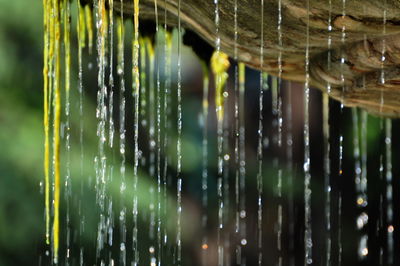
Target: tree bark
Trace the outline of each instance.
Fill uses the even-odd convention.
[[[309,12],[307,8],[307,0],[281,0],[282,21],[281,26],[281,46],[279,42],[278,19],[279,0],[264,0],[264,54],[262,70],[274,75],[279,75],[280,71],[284,79],[301,82],[305,82],[305,56],[307,44],[307,27],[309,28],[310,84],[323,91],[329,91],[330,96],[348,106],[359,106],[374,114],[392,117],[400,117],[400,19],[400,0],[353,0],[349,1],[337,0],[309,0]],[[239,60],[254,68],[260,69],[261,11],[261,0],[237,0],[237,20],[238,24],[237,55]],[[181,16],[182,26],[195,32],[214,47],[215,35],[215,6],[213,0],[181,0]],[[234,23],[234,0],[219,0],[221,50],[233,57],[235,32]],[[167,23],[173,26],[177,23],[177,0],[157,0],[159,21],[164,21],[164,9],[167,9]],[[155,19],[154,0],[140,0],[140,19]],[[132,1],[124,0],[124,13],[132,15]],[[120,10],[119,0],[114,5]],[[328,41],[331,37],[331,45],[329,50]],[[279,65],[279,56],[281,56],[281,69]],[[330,19],[332,30],[328,29]]]

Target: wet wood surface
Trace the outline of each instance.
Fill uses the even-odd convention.
[[[311,85],[325,92],[330,84],[330,96],[348,106],[357,106],[367,109],[370,113],[385,116],[400,117],[400,1],[396,0],[321,0],[309,0],[309,8],[307,8],[307,0],[281,0],[281,25],[282,41],[280,46],[278,29],[279,9],[279,0],[264,0],[264,44],[263,70],[273,75],[279,75],[279,58],[281,54],[282,78],[299,82],[305,82],[305,58],[307,43],[307,27],[309,32],[310,72]],[[260,69],[261,11],[261,0],[237,0],[237,37],[238,59],[251,67]],[[213,0],[181,0],[181,19],[183,27],[192,30],[211,45],[215,43],[215,6]],[[219,0],[221,50],[234,57],[235,19],[235,0]],[[157,0],[159,21],[164,21],[164,10],[167,9],[167,22],[173,26],[177,24],[178,0]],[[154,0],[140,0],[140,19],[155,20]],[[132,15],[132,0],[124,1],[124,13]],[[119,1],[115,1],[115,9],[120,9]],[[331,38],[331,49],[328,49],[328,39]],[[330,31],[328,25],[332,26]]]

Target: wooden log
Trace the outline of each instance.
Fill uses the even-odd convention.
[[[278,0],[264,0],[264,55],[263,70],[273,75],[279,75],[279,58],[281,54],[281,63],[282,77],[288,80],[305,82],[305,55],[307,39],[307,24],[309,29],[310,73],[311,85],[326,92],[330,83],[330,96],[349,106],[359,106],[374,114],[393,117],[400,117],[400,72],[398,66],[400,62],[400,0],[385,0],[386,6],[383,1],[373,0],[309,0],[309,12],[307,8],[307,0],[281,0],[281,21],[282,45],[279,45],[278,16]],[[260,69],[261,0],[237,0],[238,38],[238,59],[251,67]],[[190,29],[210,44],[214,46],[215,36],[215,6],[213,0],[181,0],[181,19],[183,27]],[[234,0],[219,0],[221,50],[233,57],[234,53]],[[167,9],[167,22],[173,26],[177,23],[177,0],[157,0],[159,21],[164,21],[164,9]],[[154,0],[140,0],[140,15],[142,19],[155,20]],[[124,13],[132,14],[132,1],[124,0]],[[328,41],[331,37],[331,50],[328,50]],[[120,9],[119,1],[115,2],[116,9]],[[333,28],[328,30],[329,23]]]

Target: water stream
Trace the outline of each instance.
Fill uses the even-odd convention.
[[[45,254],[53,264],[80,265],[91,263],[101,265],[188,265],[192,262],[204,265],[346,265],[349,256],[343,249],[348,247],[346,234],[352,229],[357,261],[361,263],[371,260],[372,248],[378,247],[379,265],[396,265],[396,220],[394,134],[393,120],[380,118],[380,134],[369,130],[377,120],[362,110],[352,109],[349,120],[345,106],[329,99],[333,89],[328,81],[322,94],[311,89],[311,70],[313,46],[313,7],[310,0],[306,2],[303,93],[295,88],[299,84],[282,81],[285,73],[285,22],[286,2],[278,0],[276,21],[277,77],[246,68],[242,61],[241,24],[243,12],[239,0],[233,2],[233,59],[224,53],[224,29],[226,6],[221,0],[213,0],[214,48],[209,61],[190,62],[193,55],[182,43],[188,31],[183,29],[185,3],[178,0],[176,8],[176,21],[172,21],[169,2],[154,0],[154,24],[139,19],[139,0],[131,2],[133,17],[124,12],[125,1],[100,0],[90,4],[77,3],[75,11],[70,1],[44,0],[43,108],[44,160],[44,222],[46,249]],[[334,16],[347,16],[345,0],[340,0],[340,9],[329,0],[325,45],[330,50],[335,42],[346,46],[347,27],[334,28]],[[260,3],[259,69],[269,68],[268,35],[264,26],[272,19],[266,16],[266,1]],[[379,163],[370,161],[368,152],[378,150],[369,140],[379,135],[383,145],[379,152]],[[97,62],[97,88],[86,84],[86,72],[92,72],[91,59]],[[343,52],[340,57],[342,101],[347,91],[345,76],[346,57]],[[380,84],[385,85],[386,45],[382,42]],[[187,86],[192,73],[202,72],[195,85]],[[387,34],[387,11],[384,7],[382,34]],[[371,181],[383,188],[375,194],[368,185]],[[385,106],[384,90],[380,89],[380,112]],[[326,60],[330,71],[332,55],[329,51]],[[200,123],[194,123],[193,113],[200,114]],[[351,119],[350,134],[343,124]],[[375,224],[380,231],[374,235],[370,231]],[[73,75],[75,59],[77,63],[76,80]],[[378,203],[369,206],[369,197]],[[379,166],[371,173],[366,172],[373,166]],[[379,238],[384,239],[376,244],[370,241]],[[97,54],[90,56],[94,44]],[[77,175],[74,167],[77,160],[79,164]],[[173,31],[168,24],[178,25]],[[70,31],[76,24],[76,34]],[[95,133],[87,129],[96,126]],[[127,83],[133,91],[128,94]],[[302,105],[296,100],[302,96]],[[354,213],[348,219],[349,209]],[[350,230],[346,220],[351,220]]]

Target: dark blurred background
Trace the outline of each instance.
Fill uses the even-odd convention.
[[[50,265],[50,248],[45,245],[43,151],[43,90],[42,86],[43,46],[42,1],[16,1],[0,0],[0,174],[0,265]],[[381,118],[369,116],[367,129],[368,163],[368,206],[359,209],[356,204],[353,111],[361,121],[360,110],[342,109],[337,102],[330,102],[331,166],[332,265],[351,265],[388,265],[386,180],[380,172],[380,161],[385,162],[385,137]],[[303,85],[283,82],[281,91],[283,119],[282,135],[283,145],[278,148],[277,141],[278,131],[277,116],[273,114],[271,102],[271,77],[269,87],[264,94],[264,154],[263,241],[264,265],[276,265],[279,256],[283,259],[283,265],[303,265],[304,258],[303,139]],[[62,194],[60,264],[78,265],[81,260],[87,265],[100,265],[100,260],[96,258],[96,235],[99,216],[94,186],[95,175],[94,162],[98,143],[95,113],[97,88],[96,81],[96,52],[89,55],[86,48],[83,56],[84,120],[79,119],[78,71],[75,2],[73,2],[71,100],[71,197]],[[217,173],[216,124],[213,85],[210,91],[210,103],[208,125],[209,154],[208,211],[209,222],[205,233],[201,226],[202,125],[201,121],[202,73],[200,64],[190,47],[184,47],[182,63],[183,132],[182,136],[183,174],[182,265],[201,265],[202,251],[202,237],[206,234],[209,240],[205,265],[217,265],[216,240],[218,216],[216,181]],[[133,156],[133,106],[131,92],[131,55],[132,21],[126,20],[125,62],[126,84],[127,193],[121,197],[119,170],[121,159],[117,148],[108,150],[108,167],[112,177],[107,185],[108,199],[112,199],[114,237],[112,245],[107,245],[101,256],[105,263],[119,264],[120,240],[119,211],[123,203],[127,208],[127,263],[132,260],[132,178]],[[257,153],[257,143],[259,87],[259,74],[256,70],[246,69],[245,111],[246,133],[246,207],[247,243],[242,249],[248,265],[257,265]],[[325,200],[323,167],[322,94],[313,88],[310,99],[310,129],[311,147],[313,258],[314,265],[323,265],[325,258]],[[235,266],[235,245],[241,241],[234,234],[235,213],[234,110],[234,91],[235,62],[231,61],[230,77],[228,87],[229,163],[228,193],[224,195],[231,204],[226,209],[224,236],[228,249],[226,261]],[[156,245],[156,240],[150,237],[152,213],[156,198],[156,177],[148,174],[148,162],[142,160],[139,187],[139,235],[140,265],[150,264],[149,248]],[[170,161],[168,172],[168,212],[162,223],[167,225],[168,244],[163,249],[163,265],[173,265],[175,253],[176,130],[170,129],[170,146],[161,156],[169,155]],[[398,137],[400,130],[398,120],[393,120],[393,158],[394,254],[399,254],[399,209],[400,205],[399,182],[400,168],[398,164],[400,145]],[[175,31],[172,59],[172,127],[176,126],[176,68],[177,56],[176,43],[177,35]],[[287,147],[289,106],[291,106],[293,143],[293,160],[291,168],[286,155]],[[280,203],[283,209],[282,253],[277,252],[277,210]],[[118,132],[119,81],[115,74],[114,101],[114,121]],[[362,234],[368,235],[368,256],[359,260],[358,242]],[[71,235],[71,244],[68,258],[66,246],[67,225],[65,220],[67,199],[70,203],[69,213],[71,221],[68,227]],[[368,225],[362,230],[357,230],[357,218],[362,211],[369,214]],[[140,146],[145,157],[147,153],[148,139],[145,127],[141,127]],[[339,174],[339,137],[343,134],[343,174]],[[84,125],[83,158],[81,162],[79,135],[81,121]],[[282,197],[277,196],[278,169],[282,171]],[[63,176],[65,176],[66,154],[63,146]],[[400,257],[394,256],[394,265],[400,265]],[[161,69],[164,63],[162,52],[159,60]],[[288,234],[291,223],[294,227],[293,235]],[[118,147],[118,133],[114,144]],[[339,240],[342,246],[341,254],[338,246]],[[339,197],[342,205],[339,211]]]

